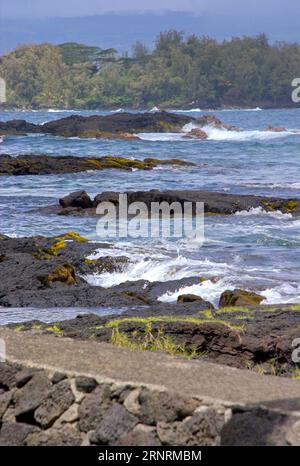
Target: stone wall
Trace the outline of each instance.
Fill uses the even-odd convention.
[[[247,445],[251,444],[274,445],[300,445],[300,412],[291,412],[259,406],[239,406],[215,400],[187,397],[179,393],[167,391],[156,387],[125,384],[97,379],[84,375],[73,375],[10,364],[0,363],[0,445],[140,445],[145,446],[172,445]]]

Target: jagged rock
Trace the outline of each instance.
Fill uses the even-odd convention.
[[[196,302],[194,301],[207,305],[207,308],[213,308],[212,304],[206,301],[202,298],[200,296],[191,294],[184,294],[186,295],[182,295],[178,296],[177,301],[179,303],[187,303]]]
[[[28,436],[34,432],[36,432],[39,430],[35,427],[27,424],[19,423],[15,423],[5,422],[2,426],[0,432],[0,446],[22,446],[26,445],[26,440]]]
[[[67,378],[67,375],[63,373],[59,372],[54,372],[54,373],[51,378],[51,382],[54,384],[56,384]]]
[[[169,392],[164,392],[152,391],[145,389],[140,392],[138,400],[140,405],[139,415],[138,413],[139,418],[143,423],[153,425],[160,421],[171,422],[184,419],[186,417],[192,414],[198,405],[198,402]]]
[[[244,290],[236,289],[232,291],[226,290],[228,291],[223,292],[220,298],[219,305],[220,307],[241,306],[256,306],[260,304],[265,298],[253,292],[249,292]]]
[[[91,170],[117,169],[120,170],[132,170],[133,168],[141,170],[149,170],[161,165],[191,166],[195,165],[194,163],[177,159],[170,159],[162,160],[154,158],[147,158],[143,160],[113,156],[108,156],[89,158],[91,157],[61,156],[35,155],[25,155],[13,156],[2,154],[0,158],[0,176],[44,175],[70,173],[76,173]],[[138,139],[132,135],[128,135],[126,139]],[[121,135],[112,134],[113,139]]]
[[[0,389],[8,390],[14,386],[15,386],[16,380],[15,378],[17,373],[17,369],[3,362],[0,362]]]
[[[131,191],[125,192],[129,204],[136,202],[142,202],[146,204],[147,208],[151,211],[152,203],[155,202],[159,203],[166,202],[170,204],[177,201],[183,208],[186,202],[192,202],[192,214],[196,215],[197,211],[196,207],[197,203],[204,203],[204,213],[215,214],[230,215],[242,211],[249,211],[250,209],[259,207],[267,211],[273,212],[277,210],[295,215],[300,214],[300,203],[299,199],[290,199],[267,197],[252,195],[244,195],[204,191],[184,190],[172,190],[160,191],[155,189],[148,191]],[[85,208],[80,202],[70,207],[68,197],[75,195],[72,193],[59,201],[62,208],[58,206],[50,206],[38,209],[44,213],[51,213],[71,215],[96,215],[96,208],[100,202],[112,202],[117,208],[119,204],[119,192],[113,192],[112,191],[99,193],[94,199],[92,209],[89,203]],[[67,199],[68,206],[64,207],[64,199]]]
[[[115,442],[111,445],[118,446],[160,446],[161,444],[157,435],[156,429],[142,424],[138,424],[133,430],[124,436],[120,438]]]
[[[221,430],[224,424],[224,416],[218,413],[216,409],[204,407],[192,416],[187,418],[182,422],[173,422],[169,423],[165,422],[159,422],[157,428],[159,438],[164,445],[176,446],[212,446],[219,445],[220,441],[220,436]]]
[[[55,421],[57,419],[70,407],[75,400],[74,396],[71,389],[70,384],[67,380],[65,380],[53,386],[49,392],[46,399],[43,400],[35,411],[34,418],[41,427],[45,429],[51,426]]]
[[[9,405],[12,398],[13,392],[13,390],[10,390],[10,391],[0,394],[0,424],[2,419]]]
[[[103,445],[112,444],[122,437],[129,433],[135,426],[138,422],[138,418],[133,415],[126,410],[121,404],[115,403],[105,414],[102,420],[98,424],[95,431],[91,434],[90,439],[91,444],[98,444]]]
[[[33,376],[29,382],[15,394],[15,408],[16,418],[20,420],[25,416],[31,414],[46,399],[51,391],[52,385],[49,379],[43,372],[39,372]]]
[[[221,444],[224,446],[285,446],[288,444],[286,440],[286,432],[290,421],[288,416],[284,414],[276,412],[271,412],[259,407],[248,411],[237,410],[230,421],[224,425],[221,434]]]
[[[97,386],[97,383],[95,379],[90,377],[81,376],[77,376],[75,380],[76,389],[81,392],[87,393],[91,393]]]
[[[37,372],[37,370],[35,369],[23,369],[16,374],[16,379],[15,377],[16,382],[16,386],[17,388],[21,388],[27,384]]]
[[[300,422],[298,419],[298,421],[294,423],[288,431],[286,435],[286,439],[288,444],[294,446],[300,446]]]
[[[99,385],[92,393],[87,395],[83,400],[80,405],[79,410],[79,420],[78,424],[80,431],[84,432],[88,432],[95,429],[96,427],[102,420],[111,407],[112,403],[110,396],[110,387],[107,385]]]
[[[59,199],[59,202],[61,206],[65,208],[70,207],[79,207],[84,209],[89,208],[91,208],[93,205],[92,201],[88,195],[85,191],[78,191],[71,193],[63,198]]]
[[[270,125],[270,127],[269,125],[266,129],[266,131],[275,132],[283,132],[287,131],[286,128],[282,127],[275,127]]]
[[[63,283],[68,285],[72,285],[76,284],[77,281],[75,273],[75,270],[73,266],[69,264],[63,264],[53,269],[47,276],[42,276],[38,278],[43,285],[48,286],[52,283],[58,282]]]
[[[193,129],[184,135],[184,138],[193,139],[199,139],[204,140],[208,138],[208,134],[204,131],[199,128],[195,128]]]
[[[81,445],[82,439],[80,434],[73,426],[66,425],[60,429],[51,428],[45,431],[30,433],[27,437],[25,442],[27,446],[77,446]]]

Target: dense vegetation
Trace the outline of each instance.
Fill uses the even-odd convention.
[[[235,38],[221,43],[209,38],[192,36],[186,38],[178,31],[169,31],[159,35],[151,54],[143,44],[135,43],[132,56],[118,56],[114,49],[103,50],[98,47],[93,47],[72,43],[55,46],[47,44],[19,47],[14,51],[0,59],[0,75],[7,80],[8,103],[15,106],[39,108],[46,107],[69,108],[139,107],[149,107],[155,105],[166,107],[198,106],[203,107],[236,106],[282,106],[291,104],[291,81],[300,75],[300,45],[282,43],[270,45],[265,35],[254,37]]]

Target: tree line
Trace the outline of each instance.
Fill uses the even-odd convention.
[[[300,45],[285,43],[270,44],[266,36],[262,34],[255,37],[243,37],[219,42],[211,38],[192,35],[187,37],[175,30],[170,30],[159,35],[151,52],[144,44],[136,42],[130,55],[119,56],[115,49],[103,49],[75,43],[67,43],[56,46],[48,44],[30,45],[22,45],[12,52],[0,57],[0,76],[6,80],[8,105],[26,108],[76,108],[99,109],[111,107],[120,107],[147,108],[153,106],[159,106],[163,108],[186,107],[214,108],[226,106],[266,106],[271,107],[291,105],[291,83],[293,79],[300,76]]]

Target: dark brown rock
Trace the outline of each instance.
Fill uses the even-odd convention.
[[[140,405],[139,416],[140,420],[145,424],[154,425],[159,421],[172,422],[177,420],[181,420],[192,414],[198,405],[198,402],[174,393],[153,391],[144,388],[139,395],[138,400]]]
[[[160,446],[161,444],[158,437],[155,429],[151,429],[147,428],[149,426],[136,426],[135,429],[119,439],[112,445],[117,446]]]
[[[69,381],[65,380],[60,382],[52,387],[47,396],[39,405],[34,414],[34,418],[39,425],[44,429],[49,427],[70,407],[75,400],[75,398],[71,389]]]
[[[159,422],[157,428],[158,435],[163,445],[178,446],[214,446],[220,444],[220,436],[221,430],[224,424],[224,416],[218,413],[216,408],[203,408],[195,413],[193,416],[187,418],[182,422],[173,422],[169,423],[165,422]]]
[[[97,383],[95,379],[90,377],[82,376],[78,376],[75,380],[76,389],[81,392],[88,393],[90,393],[97,387]]]
[[[184,294],[186,295],[182,295],[178,296],[177,301],[179,303],[188,303],[195,302],[195,301],[207,304],[207,308],[211,308],[213,307],[212,304],[204,300],[204,299],[197,295],[189,294]]]
[[[61,206],[65,208],[68,207],[79,207],[84,209],[89,208],[91,208],[93,205],[92,201],[88,195],[85,191],[79,191],[71,193],[63,198],[59,199],[59,202]]]
[[[16,382],[15,378],[17,373],[17,369],[3,362],[0,362],[0,388],[3,388],[4,390],[8,390],[14,386]]]
[[[20,420],[27,416],[32,414],[36,408],[41,405],[42,402],[47,399],[51,390],[52,386],[50,381],[43,371],[39,373],[35,374],[27,384],[16,393],[15,398],[15,410],[16,418]]]
[[[60,429],[51,428],[45,431],[30,433],[26,438],[26,442],[25,442],[27,446],[78,446],[82,444],[82,439],[80,434],[73,426],[66,425]]]
[[[265,298],[253,292],[249,292],[244,290],[236,289],[232,291],[227,291],[223,292],[220,298],[219,307],[241,306],[256,306],[260,304]]]
[[[225,446],[285,446],[288,444],[286,440],[286,434],[290,422],[288,416],[281,413],[269,411],[259,407],[248,411],[237,411],[229,422],[223,427],[221,435],[221,444]]]
[[[106,413],[103,418],[97,426],[95,432],[92,433],[90,437],[90,442],[93,444],[98,444],[103,445],[112,444],[122,437],[129,433],[135,426],[138,422],[137,417],[130,413],[121,405],[115,402],[110,409]]]
[[[191,139],[197,139],[204,140],[208,138],[208,134],[204,131],[199,128],[194,128],[196,129],[193,129],[189,132],[184,135],[184,138]]]
[[[13,390],[11,390],[0,394],[0,424],[2,419],[2,418],[6,411],[11,401],[13,394]]]
[[[13,423],[5,422],[2,426],[0,433],[0,446],[22,446],[26,445],[26,440],[29,434],[37,431],[36,428],[27,424],[17,423]]]
[[[112,403],[110,396],[110,387],[107,385],[100,385],[91,393],[86,396],[81,403],[79,409],[79,420],[78,424],[80,431],[84,432],[88,432],[95,429],[96,427],[102,420],[111,407]]]

